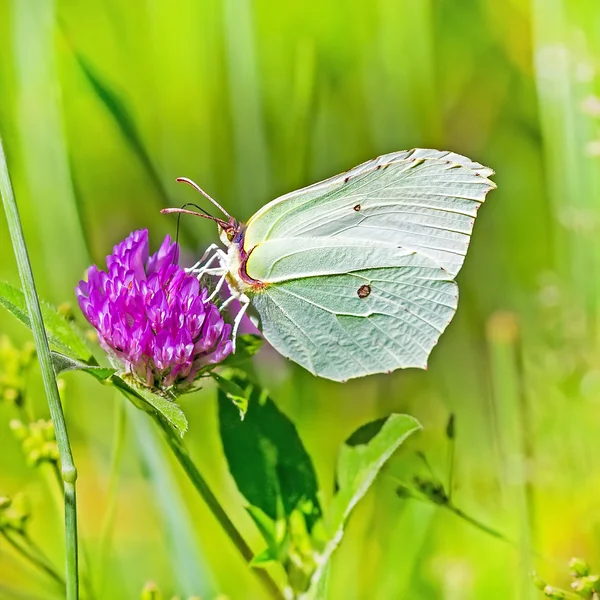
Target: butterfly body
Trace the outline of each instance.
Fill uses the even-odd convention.
[[[380,156],[346,172],[268,203],[243,225],[232,219],[227,223],[220,221],[221,238],[228,251],[220,259],[230,291],[246,306],[251,305],[258,316],[264,336],[281,353],[318,375],[338,381],[408,367],[426,368],[428,356],[457,309],[458,291],[454,278],[462,266],[478,208],[494,185],[487,177],[494,172],[462,156],[447,152],[417,149]]]

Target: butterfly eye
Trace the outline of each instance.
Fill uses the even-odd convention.
[[[230,242],[234,240],[233,239],[235,235],[235,230],[233,229],[229,229],[226,231],[226,235],[228,239]]]

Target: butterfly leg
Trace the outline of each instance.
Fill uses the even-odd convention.
[[[188,272],[193,272],[198,271],[201,265],[206,266],[206,264],[213,261],[215,255],[219,251],[224,254],[221,248],[217,244],[213,243],[208,246],[202,256],[193,266],[188,269],[187,268]]]
[[[232,336],[233,354],[236,350],[236,343],[237,333],[243,317],[250,303],[250,299],[243,293],[238,299],[240,303],[240,309],[237,314],[234,320],[232,331]],[[235,297],[231,296],[226,302],[230,301]]]
[[[227,255],[220,247],[215,244],[208,247],[201,259],[194,265],[190,268],[185,270],[189,273],[192,274],[199,280],[205,275],[222,275],[225,269],[225,265],[227,264]]]
[[[214,297],[218,295],[225,281],[228,270],[224,267],[219,268],[212,269],[214,275],[221,275],[213,291],[209,297],[207,301],[212,301]]]

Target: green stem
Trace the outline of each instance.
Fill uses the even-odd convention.
[[[449,503],[449,504],[442,505],[457,516],[479,529],[488,534],[513,546],[517,545],[512,541],[501,533],[477,520],[453,505]]]
[[[18,542],[4,530],[0,530],[0,533],[7,542],[16,551],[33,565],[44,572],[49,576],[64,589],[65,585],[65,581],[63,579],[54,569],[49,562],[47,558],[38,550],[39,554],[36,555],[23,546]],[[24,539],[28,542],[28,537]]]
[[[156,421],[160,427],[170,448],[195,488],[205,502],[212,513],[244,559],[249,564],[255,555],[252,550],[247,544],[236,527],[227,515],[216,497],[192,460],[183,442],[178,438],[169,425],[159,415],[154,415]],[[284,600],[284,597],[278,585],[265,570],[259,569],[251,569],[274,600]]]
[[[0,138],[0,189],[23,290],[25,297],[51,417],[54,425],[61,463],[61,472],[64,485],[65,514],[66,570],[66,600],[75,600],[79,599],[78,580],[78,552],[76,502],[76,486],[77,472],[71,451],[70,444],[55,375],[52,364],[50,351],[23,232],[8,170],[3,146]]]

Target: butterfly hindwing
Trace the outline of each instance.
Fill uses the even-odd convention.
[[[385,245],[361,246],[355,257],[340,262],[340,248],[347,252],[349,246],[335,246],[330,239],[331,247],[315,247],[290,252],[282,262],[266,265],[265,272],[270,271],[273,279],[265,287],[250,295],[252,305],[261,318],[263,332],[268,341],[282,354],[296,361],[314,374],[340,381],[356,377],[408,367],[425,367],[428,355],[455,312],[457,303],[457,287],[446,272],[424,257]],[[285,269],[294,255],[307,267],[303,274],[296,271],[296,278],[277,282],[278,269]],[[260,251],[268,242],[258,246],[255,266],[265,258]],[[334,270],[328,265],[345,265]]]

